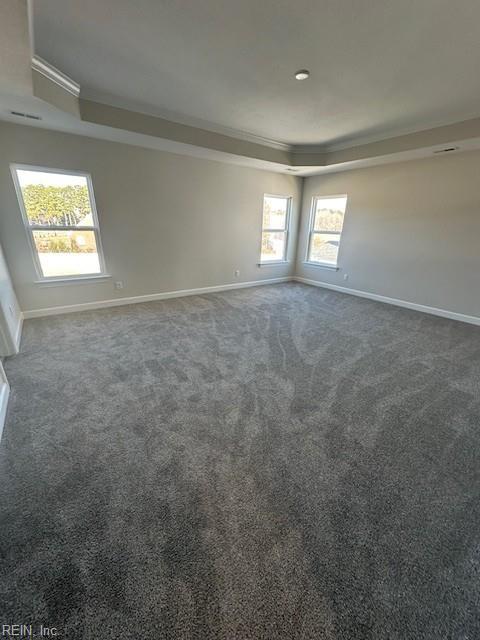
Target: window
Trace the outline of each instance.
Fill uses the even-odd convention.
[[[320,197],[313,198],[310,230],[308,247],[307,262],[321,264],[335,267],[337,264],[338,253],[347,201],[347,196]]]
[[[278,262],[286,261],[288,231],[291,205],[291,197],[269,195],[265,195],[263,206],[262,240],[261,253],[261,263]]]
[[[105,270],[91,180],[89,174],[68,172],[25,166],[14,165],[11,169],[24,221],[31,245],[36,269],[41,280],[50,280],[103,275]]]

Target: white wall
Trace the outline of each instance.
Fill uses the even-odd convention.
[[[0,356],[7,356],[18,352],[22,323],[22,315],[10,277],[9,271],[6,264],[1,245],[0,247]]]
[[[301,227],[297,257],[297,275],[301,277],[455,312],[480,317],[480,152],[476,151],[342,172],[307,178],[304,184]],[[340,270],[336,272],[305,265],[310,208],[313,195],[349,194],[339,255]],[[343,280],[348,273],[348,281]]]
[[[22,311],[29,310],[232,283],[253,281],[293,275],[302,182],[300,178],[95,139],[0,122],[0,235]],[[35,284],[36,276],[9,169],[12,162],[91,172],[107,268],[113,276],[111,280],[88,284],[50,285]],[[259,267],[263,197],[264,193],[293,195],[292,230],[289,246],[289,264],[282,266]],[[114,281],[123,280],[124,288],[120,291],[114,290]],[[240,278],[233,276],[236,269],[240,269]]]
[[[132,146],[0,122],[0,236],[20,304],[24,311],[180,290],[296,275],[301,277],[464,314],[480,317],[480,152],[469,152],[311,177],[304,180],[301,228],[295,268],[295,247],[302,182],[299,178]],[[108,271],[113,279],[97,283],[49,286],[35,284],[36,276],[9,169],[11,162],[90,171],[92,175]],[[304,265],[310,207],[313,195],[349,194],[339,258],[340,270],[335,272]],[[263,193],[293,195],[294,201],[288,265],[258,268]],[[124,281],[124,290],[114,290],[116,280]],[[241,272],[238,280],[233,274],[237,268]]]

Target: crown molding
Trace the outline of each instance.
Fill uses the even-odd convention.
[[[107,128],[111,132],[117,130],[117,137],[123,137],[130,144],[136,142],[150,146],[154,140],[171,145],[182,152],[192,154],[194,149],[204,149],[202,153],[217,154],[222,160],[235,158],[240,163],[256,163],[266,168],[303,175],[342,170],[372,163],[399,161],[431,154],[442,150],[445,145],[459,147],[460,151],[477,148],[480,141],[480,117],[390,137],[363,138],[372,141],[360,143],[360,139],[334,144],[288,144],[246,132],[142,104],[136,104],[103,92],[83,89],[80,96],[80,85],[36,54],[31,60],[33,96],[76,118],[76,122],[68,124],[78,130],[88,127],[90,132],[98,133],[99,128]],[[58,116],[58,112],[47,119],[53,124]]]
[[[82,88],[82,98],[89,101],[138,113],[148,116],[164,119],[174,123],[202,129],[240,140],[288,152],[292,151],[295,146],[249,132],[222,125],[206,120],[141,103],[129,100],[100,91]]]
[[[267,138],[259,135],[174,112],[131,101],[99,91],[82,89],[83,104],[89,103],[130,114],[137,118],[150,118],[166,125],[187,127],[191,132],[206,135],[208,132],[234,140],[281,152],[286,156],[273,161],[289,166],[325,166],[333,163],[337,155],[344,160],[349,151],[353,159],[376,152],[389,143],[395,146],[399,143],[403,151],[405,143],[414,149],[418,147],[414,138],[421,139],[426,134],[439,134],[438,145],[443,143],[443,133],[451,133],[460,126],[464,125],[475,124],[475,137],[478,136],[478,117],[468,121],[432,125],[429,129],[405,130],[395,135],[367,135],[338,143],[322,144],[289,144]],[[79,99],[80,85],[58,69],[36,54],[32,59],[32,69],[56,84],[75,97]],[[427,146],[437,143],[437,140],[429,139]],[[467,134],[454,139],[464,139],[472,136]],[[254,150],[248,150],[245,155],[255,154]],[[383,148],[381,155],[387,153]],[[103,121],[97,124],[109,124]],[[446,135],[447,141],[452,136]],[[184,138],[182,134],[182,141],[187,142]]]
[[[332,150],[332,148],[327,148],[327,146],[319,144],[315,145],[292,144],[290,147],[290,152],[297,154],[315,154],[319,153],[323,154],[327,151]]]
[[[247,157],[270,162],[286,167],[291,166],[291,155],[289,151],[270,147],[268,145],[256,143],[189,125],[179,123],[156,116],[149,115],[85,99],[82,94],[79,103],[81,120],[88,123],[129,131],[135,133],[169,140],[196,147],[202,147],[228,154]]]
[[[76,97],[78,97],[80,93],[80,85],[73,80],[68,76],[52,65],[39,56],[35,54],[32,58],[31,65],[32,70],[38,72]]]
[[[393,128],[386,132],[382,133],[373,133],[353,136],[349,138],[344,138],[340,141],[321,144],[293,144],[291,150],[293,153],[304,154],[327,153],[341,151],[375,143],[379,143],[406,136],[412,136],[416,134],[421,134],[426,131],[457,125],[460,123],[477,120],[479,116],[479,109],[476,112],[469,114],[461,120],[449,118],[449,119],[433,120],[423,125],[397,128]]]

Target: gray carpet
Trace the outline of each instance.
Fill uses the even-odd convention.
[[[220,639],[224,640],[329,639],[473,640],[480,637],[480,328],[298,284],[284,284],[26,321],[21,354],[5,363],[13,390],[6,428],[0,448],[1,547],[2,565],[0,621],[57,626],[67,639]]]

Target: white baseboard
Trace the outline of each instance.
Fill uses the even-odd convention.
[[[2,365],[0,361],[0,440],[2,435],[6,416],[7,409],[10,390],[9,385]]]
[[[173,291],[129,297],[118,298],[92,302],[38,309],[24,311],[18,328],[16,341],[19,346],[23,319],[55,315],[118,306],[196,295],[286,282],[294,280],[301,283],[331,290],[417,311],[480,326],[480,317],[468,315],[389,297],[296,276],[292,277],[282,277],[262,280],[211,286],[199,288]]]
[[[27,319],[82,311],[154,301],[163,300],[172,298],[183,297],[243,288],[287,282],[293,280],[292,276],[282,277],[255,281],[234,283],[191,289],[181,290],[136,296],[111,299],[100,301],[83,303],[39,309],[29,310],[23,312],[23,317]]]
[[[480,317],[468,315],[411,302],[384,296],[372,293],[340,286],[323,282],[313,280],[300,277],[294,277],[293,280],[305,284],[328,289],[351,295],[369,299],[380,302],[426,313],[442,317],[480,326]]]

